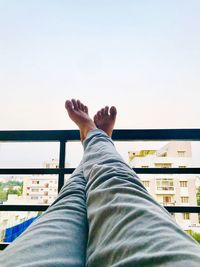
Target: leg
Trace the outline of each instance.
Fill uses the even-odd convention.
[[[88,133],[87,139],[84,142],[85,149],[83,167],[84,175],[88,181],[86,188],[89,229],[87,258],[88,266],[92,267],[105,266],[171,266],[200,266],[200,247],[193,239],[183,232],[175,222],[171,218],[170,214],[151,197],[141,183],[138,177],[117,153],[110,137],[100,130],[94,130]]]
[[[86,189],[87,191],[87,200],[89,227],[89,233],[87,257],[88,266],[96,267],[101,266],[166,266],[200,266],[200,247],[193,239],[183,232],[177,224],[171,219],[170,214],[151,197],[141,183],[138,177],[124,161],[116,151],[112,141],[109,135],[111,135],[113,126],[109,128],[109,120],[111,125],[114,125],[116,113],[116,109],[112,108],[109,115],[106,108],[100,111],[95,118],[96,125],[105,131],[97,130],[88,116],[84,115],[84,122],[80,123],[83,114],[77,112],[75,105],[72,108],[72,104],[69,100],[66,106],[71,118],[79,126],[85,151],[83,161],[83,170],[84,176],[88,181]]]
[[[75,171],[67,182],[67,184],[63,186],[57,198],[44,214],[40,217],[20,236],[0,254],[0,266],[5,267],[9,267],[13,266],[17,267],[26,266],[34,267],[51,266],[76,266],[84,267],[85,263],[87,240],[88,226],[87,222],[85,190],[86,182],[83,176],[81,164]]]

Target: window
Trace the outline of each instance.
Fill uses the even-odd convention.
[[[178,155],[178,157],[185,157],[185,151],[177,151]]]
[[[32,181],[32,184],[39,184],[39,181]]]
[[[181,203],[189,203],[189,197],[181,197]]]
[[[32,196],[31,199],[36,200],[38,200],[38,197]]]
[[[189,220],[190,218],[190,213],[183,213],[183,219],[185,220]]]
[[[39,189],[32,189],[32,192],[39,192]]]
[[[171,203],[172,201],[171,196],[163,196],[163,201],[164,205],[166,203]]]
[[[186,166],[179,166],[179,168],[186,168]]]
[[[185,181],[180,181],[180,187],[187,187],[188,186],[187,183],[189,182]]]
[[[142,181],[142,182],[144,186],[145,187],[149,187],[150,181]]]
[[[140,167],[142,168],[149,168],[149,166],[145,165],[143,166]]]
[[[169,178],[165,178],[161,179],[156,179],[157,190],[163,190],[167,191],[170,190],[174,190],[174,183],[173,179]]]

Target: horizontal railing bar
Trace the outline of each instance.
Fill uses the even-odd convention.
[[[42,168],[37,169],[35,168],[10,168],[12,169],[7,168],[4,168],[0,169],[0,175],[9,175],[13,174],[20,175],[24,175],[45,174],[70,174],[76,169],[74,168],[60,168],[62,169],[56,168],[50,168],[52,169]],[[200,167],[197,167],[193,168],[133,168],[134,171],[138,174],[200,174]]]
[[[189,213],[200,213],[200,206],[164,206],[166,210],[167,209],[170,213],[186,213],[184,212]]]
[[[31,205],[8,205],[0,204],[0,211],[37,211],[41,212],[47,210],[47,208],[50,206],[48,205],[38,205],[40,204],[36,205],[37,204]]]
[[[56,168],[36,168],[10,168],[12,169],[7,168],[3,168],[1,169],[0,170],[0,174],[33,174],[66,174],[70,174],[76,169],[72,168],[62,168],[64,169]]]
[[[3,141],[25,142],[41,142],[39,141],[47,142],[51,142],[68,141],[66,140],[73,141],[79,141],[80,139],[80,135],[78,130],[31,130],[33,131],[25,130],[19,131],[0,131],[0,140]]]
[[[138,174],[200,174],[200,168],[198,167],[194,167],[196,168],[133,168],[134,171]]]
[[[124,129],[125,130],[114,130],[112,136],[113,140],[120,141],[162,141],[181,140],[200,141],[200,129],[138,129],[133,130],[127,129],[128,130]]]
[[[12,205],[5,205],[1,204],[0,207],[0,211],[44,211],[50,206],[48,205]],[[178,213],[188,212],[191,213],[200,213],[200,206],[165,206],[163,207],[169,211],[169,212]]]
[[[112,135],[113,140],[118,141],[145,141],[149,140],[152,141],[181,140],[200,141],[200,129],[137,129],[133,130],[127,129],[118,129],[113,131],[113,137]],[[49,142],[58,141],[80,141],[80,135],[78,130],[38,130],[28,131],[25,130],[21,131],[0,131],[0,141],[30,142],[39,141]]]
[[[0,250],[4,250],[10,243],[6,242],[0,242]]]

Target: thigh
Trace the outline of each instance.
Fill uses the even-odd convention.
[[[88,227],[86,211],[86,205],[85,188],[86,182],[83,176],[81,165],[73,174],[61,190],[57,198],[51,206],[20,236],[1,253],[0,262],[0,266],[5,267],[16,266],[14,267],[25,266],[81,266],[85,266],[85,258],[87,241]]]

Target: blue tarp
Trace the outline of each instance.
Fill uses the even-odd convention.
[[[4,242],[11,242],[23,232],[24,232],[29,225],[36,219],[40,216],[35,216],[37,217],[34,217],[26,221],[24,221],[24,222],[14,226],[6,229],[5,232]]]

